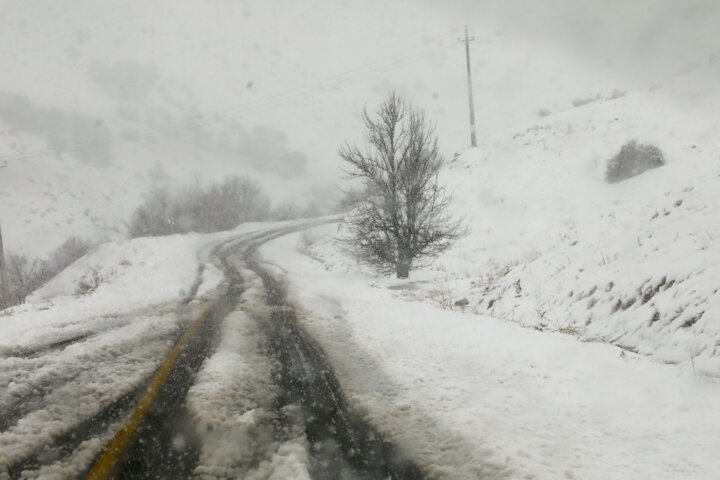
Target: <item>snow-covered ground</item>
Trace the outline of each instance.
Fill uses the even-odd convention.
[[[26,2],[6,2],[2,9],[8,19],[0,33],[0,61],[4,74],[0,94],[0,168],[0,207],[6,250],[43,257],[72,234],[98,241],[124,239],[128,218],[150,189],[211,181],[233,174],[250,175],[279,201],[333,203],[335,184],[342,177],[336,152],[342,141],[360,139],[359,115],[365,105],[371,110],[392,89],[425,111],[437,125],[442,150],[449,156],[467,143],[465,55],[457,37],[470,17],[470,34],[479,36],[472,57],[480,139],[489,131],[529,121],[542,107],[560,113],[574,98],[628,88],[640,82],[603,65],[580,63],[575,52],[544,41],[538,42],[503,26],[493,9],[470,15],[471,8],[371,0],[315,5],[282,1],[254,1],[229,3],[219,10],[206,5],[159,0],[146,4],[110,0],[103,7],[90,0],[78,0],[71,8],[60,4],[38,10]],[[666,58],[678,67],[703,58],[708,49],[697,49]],[[268,35],[268,22],[282,35]],[[648,21],[660,12],[643,12]]]
[[[602,11],[588,8],[586,20],[609,32],[616,47],[602,56],[508,27],[490,10],[470,24],[480,145],[450,161],[441,180],[454,195],[454,214],[464,217],[471,231],[428,269],[413,272],[411,281],[378,280],[341,253],[331,236],[343,234],[333,226],[275,241],[263,251],[290,283],[291,295],[308,313],[304,323],[329,351],[352,403],[440,478],[720,478],[718,393],[720,373],[720,217],[719,212],[720,62],[711,38],[711,22],[699,22],[693,6],[675,10],[698,36],[679,20],[633,61],[638,71],[663,56],[665,77],[632,74],[612,65],[612,50],[634,50],[616,15],[643,17],[649,33],[665,22],[663,8],[644,11],[602,5]],[[0,217],[7,251],[44,257],[72,234],[105,243],[32,296],[26,304],[0,313],[0,407],[20,421],[0,430],[0,468],[31,452],[40,444],[87,418],[152,372],[185,324],[197,316],[203,302],[192,302],[179,313],[182,301],[210,296],[222,281],[222,271],[208,257],[212,245],[266,226],[246,226],[232,233],[125,241],[128,217],[149,189],[215,180],[227,174],[249,174],[277,198],[303,202],[325,197],[338,176],[336,149],[343,140],[361,138],[357,114],[393,89],[424,110],[437,125],[444,153],[459,151],[467,140],[464,53],[456,38],[468,13],[411,5],[404,2],[344,2],[312,9],[286,2],[241,2],[220,10],[171,1],[99,8],[88,0],[83,8],[7,6],[9,23],[0,35],[0,64],[6,67],[0,97]],[[254,433],[270,390],[254,324],[237,311],[222,323],[223,340],[203,368],[188,398],[197,424],[205,427],[200,473],[235,474],[240,460],[223,456],[230,444]],[[668,165],[614,185],[602,181],[606,160],[630,139],[659,146]],[[305,476],[306,447],[300,434],[255,471],[257,478]],[[112,425],[49,470],[32,475],[74,477],[108,438]],[[546,7],[540,10],[575,31],[584,16]],[[282,34],[267,36],[269,18]],[[573,108],[572,100],[587,96],[588,104]],[[663,49],[674,41],[694,48]]]
[[[204,291],[217,285],[224,276],[215,266],[205,267],[206,258],[198,255],[198,251],[208,242],[208,238],[200,235],[176,236],[168,238],[140,238],[129,241],[109,242],[78,261],[28,298],[27,303],[4,311],[0,352],[10,353],[18,349],[34,349],[80,335],[92,333],[88,328],[94,329],[113,326],[118,323],[117,318],[128,312],[146,310],[156,306],[173,305],[189,295],[195,282],[200,282]],[[98,322],[99,315],[106,317],[106,322]]]
[[[720,74],[720,64],[715,63],[678,77],[652,89],[631,91],[619,98],[597,101],[548,116],[528,125],[495,134],[448,163],[441,180],[454,197],[453,214],[464,219],[471,231],[431,266],[411,273],[413,288],[396,292],[405,299],[429,302],[453,310],[455,301],[467,298],[466,311],[512,321],[531,328],[571,333],[584,340],[608,342],[666,363],[689,365],[699,374],[720,376],[720,252],[714,243],[720,235],[720,165],[716,146],[720,138],[720,97],[714,88],[703,88],[705,78]],[[609,184],[603,180],[607,160],[630,140],[657,145],[665,153],[666,165],[619,183]],[[355,262],[340,254],[331,237],[319,237],[310,251],[332,268],[356,270]]]
[[[508,477],[513,478],[678,478],[711,479],[720,476],[720,416],[716,407],[720,399],[720,252],[714,242],[720,234],[718,153],[720,97],[703,79],[718,75],[720,64],[711,63],[656,86],[562,110],[528,125],[486,136],[479,146],[450,161],[440,180],[453,195],[454,214],[463,217],[471,231],[428,268],[412,272],[410,280],[378,279],[343,253],[335,238],[344,234],[341,224],[274,241],[261,250],[288,282],[292,298],[306,312],[305,325],[329,352],[352,404],[442,478]],[[630,140],[657,145],[665,154],[666,165],[613,185],[604,181],[606,161]],[[455,306],[455,301],[466,298],[468,306]]]
[[[436,272],[419,273],[418,278],[432,282],[431,290],[447,293],[447,301],[468,297],[470,310],[542,329],[571,331],[586,339],[610,342],[669,363],[691,363],[698,373],[720,376],[720,284],[720,251],[714,245],[720,231],[719,199],[720,169],[715,145],[720,137],[720,98],[715,91],[698,89],[704,75],[718,75],[719,64],[675,79],[658,90],[629,92],[626,97],[594,103],[548,118],[526,128],[496,136],[451,164],[445,178],[473,232],[436,264]],[[665,154],[667,165],[614,185],[603,182],[606,162],[625,143],[633,139],[658,146]]]
[[[194,234],[109,242],[83,257],[27,299],[27,304],[0,311],[0,480],[15,478],[7,469],[28,461],[21,478],[55,479],[79,477],[122,424],[122,413],[130,408],[137,391],[157,369],[185,330],[217,299],[226,279],[214,249],[302,222],[244,224],[232,231],[206,235]],[[219,345],[202,367],[187,398],[204,449],[196,472],[199,478],[221,478],[234,472],[248,472],[248,465],[254,465],[247,479],[308,478],[308,452],[302,428],[280,445],[272,443],[268,417],[262,412],[274,398],[275,390],[268,360],[262,355],[256,321],[239,310],[222,320]],[[249,300],[262,303],[262,285],[257,278],[244,294],[242,305]]]
[[[574,336],[553,332],[542,332],[485,315],[449,310],[432,304],[407,301],[403,293],[418,287],[411,282],[383,282],[356,269],[336,268],[312,254],[313,237],[336,234],[336,226],[328,226],[310,235],[301,233],[281,238],[261,247],[261,256],[278,267],[273,270],[288,281],[290,299],[306,313],[302,323],[328,353],[351,405],[400,445],[436,478],[633,479],[716,479],[720,470],[720,415],[716,409],[720,398],[720,382],[697,373],[688,366],[665,365],[607,344],[581,342]]]

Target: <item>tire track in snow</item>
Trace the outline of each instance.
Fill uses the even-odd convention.
[[[185,403],[187,393],[194,382],[194,377],[205,359],[214,348],[219,322],[233,309],[241,292],[231,292],[216,303],[180,353],[162,384],[156,399],[143,417],[134,434],[131,442],[123,453],[123,458],[113,466],[114,473],[112,478],[119,480],[128,479],[144,479],[167,478],[180,479],[189,478],[199,459],[200,445]],[[95,468],[89,473],[88,478],[108,478],[103,474],[94,474]],[[151,382],[150,388],[156,388]]]
[[[75,381],[88,371],[84,368],[72,368],[76,360],[72,358],[63,362],[56,359],[39,357],[26,361],[18,360],[17,371],[30,371],[32,375],[26,378],[21,389],[5,392],[0,397],[0,405],[3,409],[0,413],[0,432],[6,431],[12,427],[25,416],[35,411],[46,407],[52,403],[53,392]],[[132,346],[125,342],[107,347],[95,349],[86,359],[88,363],[99,362],[111,355],[120,363],[124,360],[131,361],[136,354]],[[168,336],[168,331],[161,331],[156,334],[147,336],[143,340],[146,344],[155,343],[175,343],[181,334],[181,330],[177,329]],[[11,371],[8,376],[9,380],[19,381],[20,377]],[[112,330],[126,326],[132,322],[128,322],[122,325],[96,333],[106,333]],[[97,335],[85,337],[86,342]],[[29,369],[25,363],[30,363],[33,369]]]
[[[38,469],[43,466],[50,464],[71,454],[84,440],[98,436],[106,431],[109,425],[118,422],[127,414],[129,408],[137,399],[144,389],[144,383],[132,390],[122,395],[91,417],[80,422],[67,431],[53,439],[41,449],[8,466],[7,473],[11,479],[22,478],[24,471]]]
[[[320,349],[296,324],[294,312],[284,304],[284,291],[272,278],[262,276],[272,313],[259,324],[267,337],[272,361],[282,360],[273,376],[275,383],[283,390],[276,400],[277,420],[268,426],[274,433],[277,444],[273,460],[284,455],[301,455],[305,450],[311,464],[313,478],[383,479],[388,478],[424,478],[422,472],[411,462],[401,457],[397,449],[378,434],[373,428],[350,413],[333,373]],[[167,379],[157,393],[163,401],[151,402],[147,414],[142,416],[136,435],[129,437],[129,447],[117,462],[114,478],[143,478],[170,477],[178,479],[190,478],[198,461],[200,445],[185,403],[188,390],[193,385],[196,372],[213,350],[220,320],[232,310],[244,287],[238,271],[227,263],[227,256],[235,252],[246,253],[245,261],[263,273],[250,256],[258,244],[312,225],[306,223],[233,239],[217,246],[212,253],[223,261],[229,285],[206,322],[201,324],[177,357],[172,360]],[[146,389],[150,377],[145,377],[135,388],[120,396],[90,417],[83,419],[50,439],[41,450],[26,454],[3,470],[14,478],[23,474],[23,470],[36,470],[32,475],[50,471],[47,466],[67,464],[70,458],[80,458],[98,447],[87,446],[91,438],[107,438],[110,430],[124,418]],[[308,442],[297,442],[286,435],[291,422],[293,431],[303,431]],[[251,475],[263,478],[263,466],[257,464]],[[70,342],[48,353],[55,355],[70,346]],[[290,346],[279,339],[288,335],[295,345]],[[81,343],[90,339],[77,339]]]
[[[214,350],[219,322],[233,310],[242,292],[242,281],[238,272],[227,263],[227,246],[238,241],[234,240],[219,245],[213,251],[220,259],[230,280],[229,286],[209,311],[194,323],[178,342],[151,381],[125,424],[106,447],[97,460],[87,472],[87,479],[107,479],[171,478],[176,479],[189,478],[197,463],[200,451],[198,438],[194,430],[185,401],[188,391],[193,384],[195,375],[208,355]]]
[[[281,410],[289,405],[298,405],[301,409],[312,462],[312,477],[319,479],[422,479],[426,476],[413,462],[403,456],[397,447],[387,440],[371,425],[352,413],[348,406],[332,368],[320,346],[299,326],[294,310],[286,303],[284,288],[268,272],[261,268],[254,255],[258,242],[250,246],[245,253],[245,264],[263,280],[266,304],[271,308],[270,314],[263,319],[261,326],[267,337],[270,354],[279,369],[274,376],[277,380],[280,392],[276,408]]]

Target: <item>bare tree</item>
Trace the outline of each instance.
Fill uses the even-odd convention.
[[[45,259],[41,258],[32,258],[25,254],[9,252],[7,258],[8,280],[10,295],[10,304],[15,305],[24,303],[28,296],[41,287],[90,250],[91,245],[85,240],[73,236],[68,239]]]
[[[362,117],[366,132],[366,150],[346,144],[339,151],[341,158],[349,164],[348,176],[362,180],[365,191],[346,220],[350,232],[349,245],[358,258],[381,273],[388,274],[394,272],[398,278],[407,278],[420,259],[431,259],[443,252],[460,233],[460,223],[451,219],[447,211],[449,200],[444,190],[437,182],[437,175],[443,164],[438,151],[436,135],[433,128],[426,122],[424,114],[409,107],[393,92],[383,102],[373,116],[364,111]]]
[[[49,269],[53,276],[62,271],[77,260],[85,255],[90,251],[91,247],[90,243],[83,239],[75,236],[71,236],[52,253],[47,261],[49,264]]]
[[[7,265],[10,289],[10,298],[11,304],[16,305],[24,303],[27,296],[45,283],[51,276],[48,270],[47,263],[39,259],[31,259],[27,255],[10,253],[7,257]]]
[[[174,233],[173,226],[169,220],[173,216],[178,215],[178,209],[175,201],[170,194],[167,189],[162,188],[153,191],[142,205],[137,208],[133,213],[129,225],[129,232],[131,237],[170,235]]]

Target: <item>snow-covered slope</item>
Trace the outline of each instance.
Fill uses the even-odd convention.
[[[720,232],[718,209],[720,170],[716,145],[720,139],[719,98],[707,92],[693,91],[698,71],[667,86],[671,98],[680,98],[680,105],[666,101],[660,91],[634,93],[623,98],[591,104],[549,118],[511,136],[490,141],[459,159],[451,167],[447,177],[473,229],[472,235],[462,240],[442,264],[448,271],[455,296],[468,296],[471,309],[541,328],[572,331],[586,338],[612,342],[668,362],[694,361],[695,367],[707,373],[720,374],[720,295],[720,253],[714,241]],[[657,145],[665,152],[668,165],[616,184],[602,181],[606,162],[625,142],[635,139]],[[459,280],[458,273],[469,277]]]
[[[715,480],[720,467],[717,405],[720,398],[720,381],[694,374],[689,366],[666,365],[604,343],[582,343],[572,336],[520,327],[516,323],[460,311],[449,311],[432,304],[403,300],[399,288],[412,288],[413,282],[381,282],[367,273],[330,268],[330,262],[321,262],[313,243],[313,235],[295,234],[262,245],[260,255],[277,266],[273,273],[288,282],[288,299],[304,311],[298,320],[326,351],[352,408],[368,419],[426,469],[431,479],[570,479],[625,480],[685,478]],[[318,246],[322,244],[317,235],[337,235],[333,225],[315,232]]]
[[[263,246],[260,254],[280,267],[276,274],[288,281],[290,299],[306,312],[300,321],[317,338],[334,363],[352,406],[379,425],[437,478],[669,478],[717,478],[718,418],[714,413],[720,373],[720,251],[715,244],[720,231],[719,95],[699,87],[706,76],[718,76],[718,65],[710,65],[652,88],[558,112],[522,128],[497,133],[449,163],[441,180],[454,195],[454,214],[464,217],[471,231],[427,269],[414,271],[409,280],[378,279],[343,253],[336,243],[343,225],[281,239]],[[612,185],[604,181],[606,161],[631,139],[659,146],[666,156],[666,165]],[[454,305],[467,297],[468,306]]]
[[[87,238],[93,242],[126,237],[126,228],[124,223],[152,183],[143,171],[132,173],[121,166],[100,167],[87,164],[72,156],[65,159],[35,159],[13,164],[0,170],[0,212],[6,249],[13,252],[24,252],[34,256],[44,255],[51,251],[72,235]],[[30,144],[41,145],[40,141]],[[3,138],[10,137],[8,132]]]
[[[441,148],[448,153],[459,151],[468,140],[465,62],[463,46],[456,41],[467,15],[448,7],[374,1],[308,4],[282,1],[227,2],[222,8],[163,0],[143,4],[111,1],[103,6],[88,0],[80,0],[72,7],[59,4],[40,9],[19,1],[2,8],[8,21],[0,33],[0,65],[4,71],[0,91],[0,166],[9,158],[8,168],[0,168],[0,216],[8,250],[40,255],[49,252],[71,234],[99,240],[120,238],[129,214],[152,185],[207,180],[234,174],[252,176],[279,201],[331,203],[338,190],[333,185],[342,175],[336,150],[344,141],[362,138],[359,115],[365,105],[371,110],[392,89],[429,114],[441,134]],[[508,33],[484,15],[475,17],[469,27],[478,37],[473,63],[480,132],[528,121],[542,107],[557,111],[577,96],[625,87],[630,79],[578,61],[571,51]]]
[[[24,129],[0,116],[0,152],[10,152],[0,157],[0,212],[6,250],[41,256],[51,251],[72,235],[87,238],[94,242],[127,238],[127,220],[151,190],[166,187],[172,189],[197,182],[202,184],[233,175],[248,176],[269,192],[268,186],[285,185],[284,190],[289,197],[295,196],[301,205],[310,199],[302,194],[306,187],[299,183],[292,184],[292,178],[279,178],[272,172],[254,170],[247,159],[258,162],[266,160],[262,155],[249,152],[243,157],[238,150],[267,143],[265,154],[281,160],[299,155],[287,149],[282,137],[273,137],[273,131],[246,131],[236,121],[204,128],[191,128],[177,121],[183,115],[181,109],[173,119],[155,126],[144,119],[114,119],[111,129],[113,133],[108,139],[96,141],[81,132],[76,135],[64,132],[62,138],[70,147],[56,151],[47,145],[52,142],[54,133],[31,127]],[[42,123],[43,114],[54,110],[50,107],[33,120]],[[76,113],[84,118],[95,118],[92,114]],[[73,126],[62,121],[59,125],[72,130]],[[228,141],[229,132],[234,132],[236,138]],[[0,111],[4,103],[0,91]],[[280,195],[275,202],[287,199]],[[25,109],[17,115],[29,114]]]
[[[156,309],[162,310],[190,296],[195,283],[203,292],[216,287],[223,278],[222,272],[197,253],[218,236],[178,235],[171,237],[141,238],[130,241],[108,242],[93,252],[80,259],[28,298],[27,303],[4,311],[0,352],[11,352],[16,349],[31,349],[38,345],[49,344],[79,335],[83,335],[115,325],[131,312]]]
[[[716,63],[669,81],[664,85],[609,100],[600,100],[543,118],[532,125],[494,135],[449,163],[442,180],[453,194],[456,213],[464,217],[471,231],[428,270],[414,272],[412,285],[397,294],[405,298],[435,302],[452,309],[456,300],[468,297],[467,310],[504,319],[543,330],[557,330],[577,335],[584,340],[610,342],[666,362],[691,362],[698,372],[720,375],[720,253],[715,244],[720,231],[720,165],[717,148],[720,137],[720,99],[716,91],[700,88],[707,76],[717,75],[720,69]],[[664,153],[668,164],[617,184],[604,183],[605,162],[629,140],[658,145]],[[349,262],[338,254],[327,253],[330,241],[320,242],[313,248],[314,254],[345,266]]]

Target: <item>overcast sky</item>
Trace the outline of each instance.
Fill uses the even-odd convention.
[[[720,44],[717,33],[720,26],[720,2],[713,0],[547,0],[540,2],[529,0],[488,1],[487,2],[461,1],[458,6],[479,15],[487,7],[488,14],[494,18],[498,25],[512,33],[543,41],[548,41],[575,52],[579,57],[589,57],[605,66],[640,76],[659,73],[666,74],[684,60],[695,60],[720,51]],[[648,72],[650,66],[654,71]]]
[[[705,0],[556,0],[334,1],[145,0],[141,2],[80,0],[0,0],[0,64],[3,72],[2,93],[27,97],[36,115],[48,109],[82,113],[110,125],[125,118],[185,120],[194,129],[230,127],[225,147],[253,158],[242,164],[248,173],[266,174],[272,170],[282,186],[295,179],[309,186],[336,182],[340,168],[335,151],[344,140],[360,140],[358,114],[364,106],[372,106],[390,90],[396,90],[425,111],[437,124],[442,152],[448,155],[467,147],[467,104],[463,47],[457,40],[466,24],[477,39],[472,43],[479,136],[532,121],[538,108],[565,109],[573,97],[619,88],[630,89],[656,83],[720,52],[720,2]]]

